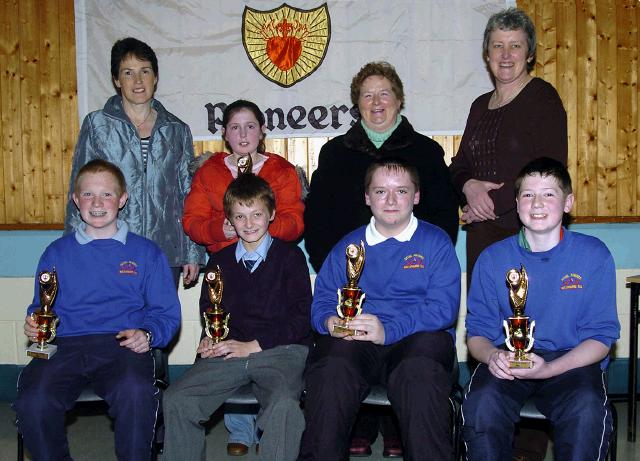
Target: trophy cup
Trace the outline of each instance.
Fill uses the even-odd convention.
[[[230,313],[225,313],[224,309],[220,307],[223,290],[223,282],[220,268],[217,265],[215,270],[210,270],[205,273],[204,279],[207,284],[209,298],[213,306],[207,308],[203,315],[205,326],[205,332],[208,337],[212,339],[214,343],[218,343],[224,340],[228,336],[229,330],[228,325]]]
[[[520,271],[512,269],[507,272],[506,279],[509,289],[510,302],[514,315],[503,321],[506,337],[505,343],[510,351],[515,352],[515,357],[509,360],[509,368],[533,368],[533,362],[527,358],[526,353],[530,351],[534,344],[533,331],[535,327],[535,321],[530,322],[530,318],[524,315],[525,306],[528,289],[528,277],[525,269],[521,264]]]
[[[39,275],[38,279],[39,285],[40,309],[31,314],[31,318],[38,324],[38,330],[36,340],[26,351],[27,355],[35,358],[48,359],[56,353],[57,345],[48,344],[56,338],[56,329],[59,322],[59,318],[53,311],[52,307],[57,293],[58,287],[57,275],[54,267],[51,272],[47,271],[42,271]]]
[[[252,168],[253,168],[251,156],[250,154],[243,157],[238,158],[237,163],[238,172],[238,176],[242,175],[243,174],[252,173]]]
[[[365,295],[362,290],[357,284],[364,266],[365,256],[365,250],[363,241],[361,241],[359,246],[352,244],[348,245],[346,249],[346,270],[348,282],[346,286],[337,290],[338,298],[337,312],[342,321],[342,325],[334,325],[333,331],[350,335],[358,335],[359,331],[348,327],[349,323],[355,316],[360,314]]]

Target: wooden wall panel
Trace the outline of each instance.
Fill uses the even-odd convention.
[[[536,69],[538,75],[555,84],[564,102],[568,116],[569,168],[573,179],[576,198],[573,214],[579,221],[617,221],[638,220],[640,197],[638,183],[640,174],[637,136],[640,125],[637,113],[639,101],[637,84],[639,39],[637,33],[639,13],[638,1],[629,0],[582,0],[559,2],[540,0],[518,1],[519,6],[534,19],[539,37],[539,52]],[[551,30],[554,26],[556,31],[556,63],[552,63],[548,54]]]
[[[579,130],[578,134],[577,153],[568,153],[576,159],[577,167],[577,177],[573,178],[575,183],[576,209],[575,214],[580,215],[587,215],[597,209],[597,104],[596,34],[595,6],[591,3],[581,2],[576,12],[577,75],[578,84],[577,119]]]
[[[44,222],[44,203],[43,172],[41,145],[42,128],[41,124],[40,69],[43,65],[40,61],[40,49],[39,42],[40,38],[39,9],[36,0],[23,0],[19,2],[20,14],[20,50],[21,102],[23,177],[24,189],[22,199],[24,203],[25,222]]]
[[[68,183],[70,177],[73,152],[79,128],[77,101],[76,58],[74,7],[74,0],[59,0],[60,7],[58,13],[60,49],[59,59],[60,63],[60,111],[59,128],[61,135],[61,152],[63,161],[62,166],[63,192],[67,192],[69,188]],[[66,195],[63,199],[62,210],[63,216],[66,200]],[[61,222],[58,217],[54,222]]]
[[[637,152],[637,79],[638,51],[636,45],[638,40],[637,33],[637,4],[625,4],[619,2],[616,10],[617,36],[617,85],[618,89],[617,100],[618,113],[617,136],[617,170],[615,191],[616,195],[616,215],[636,215],[636,190],[637,164],[634,160]]]
[[[576,202],[573,213],[577,221],[613,221],[640,220],[640,161],[638,137],[640,122],[637,111],[640,100],[638,92],[638,60],[640,8],[635,0],[575,0],[569,1],[523,0],[517,2],[535,21],[538,37],[538,56],[534,73],[555,85],[565,105],[568,119],[569,167],[574,183]],[[69,170],[78,131],[74,15],[73,0],[1,0],[0,9],[0,228],[61,227],[68,188]],[[329,138],[267,139],[268,149],[284,156],[311,175],[316,168],[320,149]],[[443,146],[447,161],[457,152],[461,136],[436,136],[436,140]],[[223,141],[194,142],[196,153],[225,150]]]
[[[616,198],[615,194],[617,157],[617,143],[615,126],[617,121],[617,87],[616,82],[617,62],[616,47],[617,43],[615,3],[608,0],[598,0],[595,5],[598,18],[596,25],[597,47],[597,108],[598,112],[597,123],[598,174],[597,179],[597,209],[596,214],[600,216],[614,216],[616,208]]]
[[[567,127],[569,160],[568,165],[569,171],[572,178],[578,178],[577,171],[577,164],[575,154],[578,150],[577,92],[578,86],[577,76],[576,17],[576,6],[567,2],[560,2],[556,4],[557,43],[557,73],[556,88],[562,99],[567,115]],[[574,213],[579,213],[577,203],[574,207]]]
[[[61,107],[60,94],[60,54],[58,1],[43,2],[38,10],[39,30],[40,34],[39,47],[40,63],[39,67],[40,75],[41,127],[40,152],[42,168],[43,195],[37,199],[43,201],[44,211],[43,222],[54,222],[64,215],[64,198],[66,194],[63,190],[64,181],[63,176],[64,170],[60,167],[64,162],[62,147],[60,125],[60,111]]]
[[[20,52],[19,25],[16,19],[16,14],[19,10],[19,0],[0,2],[0,23],[2,30],[0,37],[0,85],[2,92],[2,104],[1,108],[2,130],[1,136],[3,177],[4,215],[3,223],[17,223],[22,221],[24,216],[24,210],[22,198],[23,188],[22,174],[23,170],[22,157],[21,117]]]

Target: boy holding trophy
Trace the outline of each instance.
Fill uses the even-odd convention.
[[[360,404],[374,384],[387,384],[389,399],[400,423],[405,459],[453,459],[448,395],[451,390],[454,359],[454,324],[457,319],[460,299],[460,267],[450,238],[440,228],[415,218],[412,207],[420,201],[419,177],[415,168],[402,159],[387,157],[373,162],[365,175],[365,200],[373,215],[370,224],[347,234],[331,251],[317,277],[312,308],[312,326],[319,334],[305,374],[306,385],[305,414],[307,426],[303,435],[299,460],[340,460],[347,459],[351,432]]]
[[[127,198],[125,179],[118,167],[103,160],[92,160],[81,168],[75,180],[73,198],[83,221],[74,232],[54,241],[44,252],[39,263],[34,299],[29,308],[24,327],[25,334],[32,342],[39,338],[38,320],[43,311],[52,310],[59,319],[56,332],[57,351],[46,359],[36,357],[23,370],[18,381],[18,395],[14,407],[17,414],[17,425],[34,459],[71,459],[65,432],[65,412],[71,408],[88,382],[110,407],[109,413],[115,419],[115,444],[117,457],[121,460],[148,460],[151,456],[151,449],[159,403],[159,391],[154,385],[154,365],[150,347],[164,347],[174,335],[180,325],[180,306],[166,257],[154,242],[129,232],[126,223],[117,219],[119,210],[125,205]],[[56,289],[46,288],[47,283],[53,283]]]
[[[308,269],[303,252],[294,244],[270,236],[268,228],[275,215],[275,196],[268,183],[258,176],[249,173],[240,175],[227,187],[223,202],[226,216],[240,239],[237,243],[212,254],[206,268],[200,303],[201,312],[210,316],[208,334],[204,332],[197,350],[200,356],[192,367],[176,382],[170,386],[163,399],[166,430],[163,460],[205,460],[205,428],[201,424],[240,387],[250,383],[261,407],[256,423],[263,432],[260,442],[259,459],[294,461],[298,453],[300,437],[304,427],[304,418],[299,404],[302,388],[302,375],[311,339],[310,322],[311,287]],[[223,334],[215,334],[216,314],[220,320],[217,331]]]
[[[467,302],[468,310],[466,321],[469,353],[480,362],[472,376],[463,406],[463,435],[470,460],[494,460],[511,459],[514,425],[519,419],[519,411],[528,398],[533,397],[537,407],[553,424],[555,459],[604,459],[608,449],[612,426],[611,410],[607,401],[605,375],[610,348],[619,336],[620,330],[616,309],[614,261],[606,246],[596,238],[572,232],[562,227],[563,214],[570,211],[574,200],[570,177],[566,168],[559,161],[542,157],[527,164],[515,180],[517,211],[523,226],[519,234],[489,246],[480,256],[476,264]],[[511,352],[504,349],[505,341]]]

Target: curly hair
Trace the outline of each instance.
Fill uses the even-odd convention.
[[[360,94],[361,87],[365,79],[372,76],[378,76],[386,78],[391,84],[391,88],[395,96],[401,103],[400,110],[404,109],[404,92],[402,82],[393,65],[385,61],[379,61],[366,63],[353,78],[351,83],[350,94],[352,103],[357,107]]]

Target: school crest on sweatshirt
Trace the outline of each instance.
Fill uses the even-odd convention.
[[[415,253],[404,257],[403,265],[403,269],[407,270],[414,269],[424,269],[425,265],[425,257],[421,254]]]
[[[584,288],[583,283],[583,279],[581,275],[575,273],[571,273],[566,275],[561,278],[561,283],[560,290],[571,290],[582,289]]]
[[[137,266],[138,266],[136,262],[132,261],[122,261],[119,266],[119,273],[121,274],[132,275],[138,275]]]

